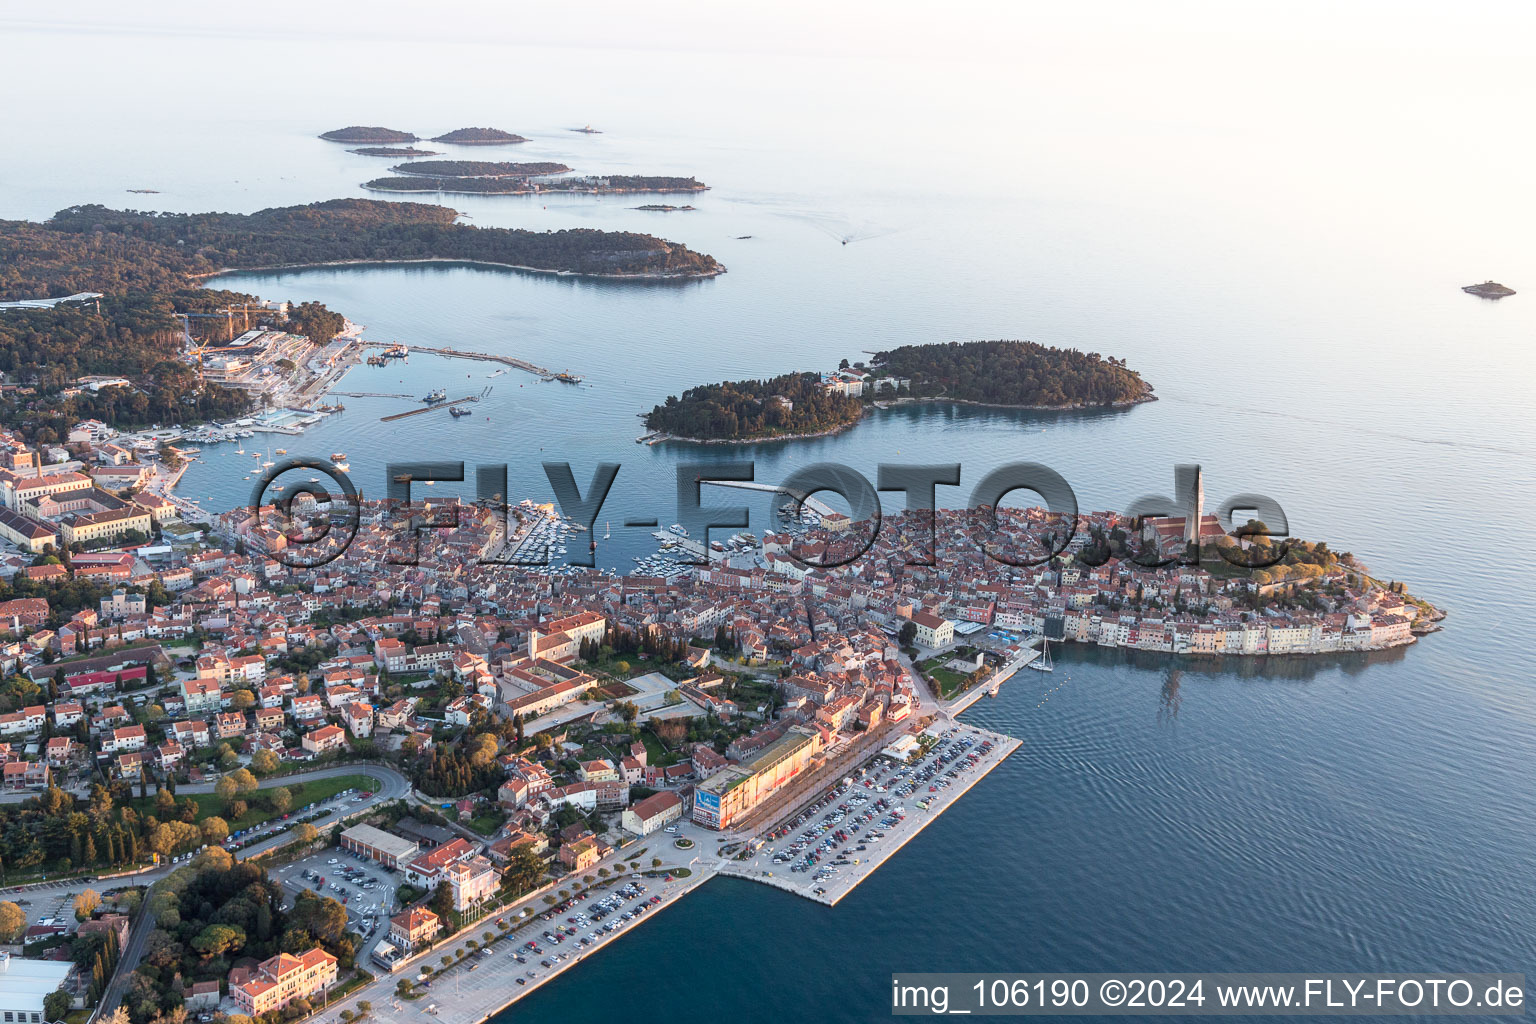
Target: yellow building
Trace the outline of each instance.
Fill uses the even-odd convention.
[[[57,533],[46,523],[8,508],[0,508],[0,537],[19,547],[36,554],[42,552],[47,545],[52,544],[57,545]]]
[[[60,520],[60,532],[66,545],[104,540],[115,540],[132,531],[148,535],[152,532],[152,522],[150,514],[139,506],[131,504],[124,508],[70,514]]]

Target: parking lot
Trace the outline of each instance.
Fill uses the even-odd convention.
[[[424,1015],[435,1015],[442,1009],[435,1000],[464,1001],[461,1010],[484,1001],[489,1013],[553,977],[666,906],[698,884],[703,875],[680,879],[666,875],[658,876],[616,878],[544,910],[495,919],[487,917],[486,924],[502,932],[493,942],[472,950],[461,961],[421,982],[425,997],[414,1004],[391,1003],[392,1008],[415,1019],[413,1009]],[[437,969],[437,960],[431,956],[422,963]],[[500,927],[507,921],[516,921],[510,933]],[[451,946],[442,951],[451,954],[457,951]]]
[[[6,897],[18,905],[26,915],[28,928],[39,926],[60,926],[71,932],[76,926],[73,907],[75,896],[89,887],[99,894],[107,887],[104,883],[89,883],[82,881],[76,881],[54,888],[40,889],[16,894]]]
[[[365,936],[364,951],[370,950],[376,939],[388,931],[388,919],[394,911],[395,895],[401,881],[401,876],[366,858],[333,847],[325,849],[271,871],[284,887],[287,906],[291,906],[298,893],[308,889],[342,903],[347,909],[352,928]]]
[[[838,784],[794,818],[763,834],[763,844],[746,863],[729,863],[727,873],[758,877],[824,902],[836,902],[1017,746],[1016,741],[964,725],[953,725],[944,730],[928,751],[911,766],[880,757]]]

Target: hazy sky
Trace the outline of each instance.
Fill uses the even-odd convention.
[[[1006,61],[1060,46],[1083,51],[1178,39],[1327,47],[1399,49],[1433,54],[1526,53],[1536,38],[1536,6],[1520,0],[1373,0],[1312,0],[1266,5],[1200,0],[1106,0],[1085,4],[977,0],[856,2],[833,0],[775,0],[771,3],[723,3],[718,0],[674,0],[655,8],[625,0],[583,0],[576,4],[462,0],[448,4],[424,4],[416,0],[323,1],[273,0],[257,5],[210,5],[200,0],[167,0],[126,6],[116,0],[83,0],[70,4],[67,17],[35,6],[0,9],[0,29],[16,33],[30,25],[55,29],[68,25],[87,31],[265,35],[316,33],[365,39],[486,42],[672,50],[749,50],[866,56],[926,56],[937,59]]]

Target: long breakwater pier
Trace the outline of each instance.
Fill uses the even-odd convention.
[[[715,486],[769,493],[782,493],[787,501],[793,501],[792,497],[781,489],[778,485],[748,481],[720,480],[702,479],[701,483]],[[832,514],[834,510],[828,505],[813,497],[807,497],[804,502],[805,507],[820,516],[824,517]]]
[[[530,362],[514,357],[496,354],[462,350],[446,347],[418,346],[408,346],[407,352],[418,352],[442,356],[448,358],[457,358],[500,363],[542,377],[554,377],[554,372]],[[364,347],[392,350],[398,347],[395,343],[373,342],[364,342]]]
[[[424,413],[429,413],[440,408],[450,408],[470,402],[479,402],[486,391],[482,391],[477,395],[469,395],[464,398],[457,398],[442,402],[435,402],[431,405],[427,405],[390,416],[379,416],[380,424],[389,424],[397,419],[405,419],[409,416],[420,416]]]

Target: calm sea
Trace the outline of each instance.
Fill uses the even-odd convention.
[[[361,488],[381,492],[386,459],[446,457],[510,465],[513,495],[548,499],[540,462],[569,459],[583,486],[596,461],[620,461],[601,560],[622,567],[654,545],[624,517],[672,519],[676,467],[692,459],[755,458],[760,481],[812,462],[962,462],[956,505],[989,468],[1021,458],[1055,466],[1094,510],[1171,490],[1175,463],[1201,463],[1210,499],[1259,490],[1280,500],[1297,535],[1325,540],[1449,610],[1445,632],[1390,656],[1214,665],[1066,649],[1053,676],[1016,680],[968,714],[1025,740],[1023,749],[833,911],[745,882],[718,880],[518,1005],[517,1017],[580,1020],[866,1021],[884,1017],[887,977],[896,970],[1532,970],[1536,928],[1530,569],[1522,552],[1536,495],[1533,212],[1523,135],[1504,118],[1534,98],[1521,64],[1349,46],[1288,49],[1183,40],[1179,49],[1055,50],[1037,40],[1005,62],[891,61],[479,45],[468,23],[460,41],[424,45],[267,32],[169,35],[16,28],[1,78],[12,101],[0,113],[0,216],[36,218],[84,201],[172,210],[244,210],[351,195],[389,165],[313,137],[343,124],[385,124],[425,135],[488,124],[531,137],[521,148],[454,155],[563,161],[579,170],[696,175],[713,187],[686,213],[637,212],[645,198],[445,198],[479,225],[623,228],[653,232],[718,256],[730,273],[690,284],[618,284],[443,265],[232,275],[221,283],[274,298],[319,299],[367,326],[369,338],[506,353],[585,376],[580,389],[440,358],[351,372],[343,391],[492,393],[462,421],[438,413],[381,425],[415,399],[346,399],[347,411],[301,437],[273,440],[298,455],[346,451]],[[736,450],[636,446],[640,411],[695,383],[834,365],[898,343],[1020,337],[1123,357],[1155,385],[1161,401],[1116,414],[1042,415],[930,408],[882,413],[837,438]],[[214,445],[187,476],[183,491],[221,508],[249,497],[248,459]],[[1458,287],[1493,276],[1523,292],[1497,305],[1463,295]]]

